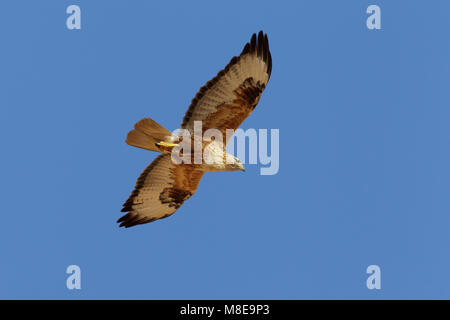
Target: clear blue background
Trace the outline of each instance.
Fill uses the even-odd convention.
[[[0,7],[0,129],[1,149],[0,298],[75,299],[111,298],[180,299],[295,299],[312,298],[339,299],[450,298],[450,194],[450,108],[449,1],[220,1],[29,1],[2,1]],[[152,117],[171,130],[176,129],[196,91],[239,53],[251,34],[261,29],[268,33],[273,59],[273,75],[255,112],[243,123],[243,128],[280,128],[280,172],[275,176],[260,176],[258,165],[247,165],[247,172],[205,174],[197,193],[170,218],[129,229],[118,228],[121,206],[133,188],[137,177],[157,154],[125,145],[126,134],[142,117]],[[366,29],[366,7],[378,3],[382,13],[382,30],[374,31]],[[82,267],[82,290],[66,289],[66,267],[74,263]],[[382,267],[381,291],[366,289],[366,268],[373,263]],[[66,29],[66,7],[78,3],[82,12],[82,30]]]

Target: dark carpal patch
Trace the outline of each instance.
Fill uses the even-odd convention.
[[[255,83],[254,79],[251,77],[245,80],[238,89],[237,88],[234,92],[238,98],[233,101],[237,104],[248,106],[252,110],[254,109],[259,101],[259,98],[265,87],[264,83],[257,82]]]
[[[162,203],[165,203],[169,205],[169,207],[174,207],[172,208],[178,209],[188,198],[192,196],[192,194],[190,191],[173,188],[165,188],[162,193],[161,193],[159,198]]]

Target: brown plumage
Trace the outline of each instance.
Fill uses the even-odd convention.
[[[203,120],[202,124],[203,132],[211,128],[215,128],[221,130],[223,135],[226,129],[237,129],[244,120],[248,117],[255,107],[271,75],[272,61],[267,36],[261,31],[257,37],[254,33],[250,42],[246,44],[240,56],[232,58],[228,65],[202,87],[192,101],[182,121],[181,128],[192,130],[194,121]]]
[[[138,122],[133,130],[128,134],[127,143],[133,146],[163,153],[154,160],[144,171],[138,179],[134,190],[123,206],[122,212],[128,213],[119,219],[120,226],[128,227],[149,222],[169,216],[175,212],[184,202],[194,194],[203,175],[207,171],[228,171],[241,169],[242,164],[220,169],[196,164],[175,164],[171,159],[170,150],[181,140],[151,119],[147,118]],[[260,31],[258,35],[254,34],[241,52],[240,56],[232,58],[228,65],[202,87],[192,101],[182,121],[181,128],[189,130],[193,135],[194,121],[202,121],[202,131],[213,128],[220,130],[225,138],[227,129],[237,129],[255,108],[270,78],[272,66],[272,62],[267,35]]]

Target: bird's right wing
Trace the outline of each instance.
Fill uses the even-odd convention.
[[[173,163],[170,154],[164,154],[157,157],[144,171],[138,179],[134,190],[131,194],[128,200],[124,203],[122,212],[129,212],[119,219],[120,226],[129,227],[150,222],[167,217],[174,213],[184,202],[194,194],[205,171],[196,170],[193,166]]]
[[[202,87],[192,101],[182,121],[181,128],[189,130],[192,136],[194,132],[194,125],[195,121],[202,121],[202,134],[208,129],[218,129],[226,138],[226,129],[236,130],[241,124],[252,112],[258,103],[261,96],[270,78],[272,66],[272,60],[267,35],[260,31],[258,36],[254,33],[249,43],[246,44],[240,56],[232,58],[228,65]]]

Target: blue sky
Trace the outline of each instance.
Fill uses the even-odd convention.
[[[450,90],[449,2],[445,1],[245,1],[75,1],[19,1],[2,1],[0,8],[0,109],[2,222],[0,226],[0,298],[59,299],[343,299],[450,298],[450,230],[450,148]],[[242,128],[280,129],[280,171],[274,176],[260,176],[260,165],[247,165],[247,172],[206,173],[196,194],[170,218],[129,229],[118,228],[121,206],[134,186],[137,177],[157,154],[125,145],[126,134],[140,118],[151,117],[173,131],[177,128],[195,92],[240,52],[252,33],[262,29],[268,33],[273,60],[273,74],[258,106]],[[66,29],[66,8],[73,3],[81,7],[82,30]],[[66,289],[66,267],[73,264],[81,267],[82,290]],[[381,30],[366,29],[366,8],[372,3],[381,6]],[[381,291],[366,288],[366,267],[375,264],[381,267]]]

